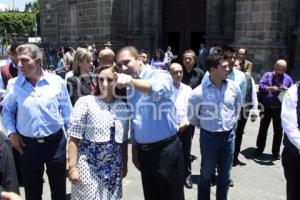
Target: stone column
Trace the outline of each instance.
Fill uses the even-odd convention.
[[[153,45],[155,48],[160,47],[160,45],[162,41],[162,0],[153,0],[153,11],[152,22],[153,20],[152,27],[153,41]]]
[[[290,7],[292,11],[291,14],[295,17],[289,21],[294,21],[294,25],[293,30],[291,34],[290,45],[290,64],[289,62],[290,68],[292,73],[291,74],[293,78],[296,78],[293,80],[298,80],[298,78],[300,75],[299,67],[300,65],[300,2],[296,0],[289,0],[293,2],[291,2]]]
[[[131,45],[135,45],[139,49],[152,50],[154,45],[158,44],[159,39],[161,35],[159,31],[159,28],[161,24],[161,14],[160,10],[161,10],[159,2],[161,0],[129,0],[129,33],[127,37],[127,42]]]
[[[141,0],[143,3],[142,9],[142,13],[143,23],[142,21],[143,29],[143,33],[150,33],[152,29],[152,25],[153,21],[151,19],[153,15],[153,1],[151,0]]]
[[[223,0],[208,0],[206,4],[207,11],[206,18],[206,41],[208,45],[208,46],[213,44],[216,43],[220,43],[220,36],[221,38],[223,24],[222,23],[223,12],[222,8]]]
[[[130,0],[129,14],[130,16],[130,22],[131,28],[130,26],[131,33],[140,33],[142,29],[141,25],[142,15],[141,16],[142,7],[141,0]]]
[[[227,44],[232,42],[234,39],[235,24],[235,20],[236,4],[235,6],[236,0],[225,0],[223,1],[222,16],[222,31],[223,43]]]

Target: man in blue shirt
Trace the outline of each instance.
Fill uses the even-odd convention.
[[[182,144],[176,135],[176,130],[175,107],[171,98],[173,83],[171,75],[167,71],[159,70],[154,70],[145,66],[141,59],[139,58],[137,50],[133,47],[124,47],[117,53],[117,64],[122,70],[123,74],[116,74],[117,78],[117,86],[120,88],[127,87],[128,103],[132,110],[132,128],[131,135],[133,144],[132,151],[133,162],[137,168],[141,171],[142,181],[145,199],[154,200],[162,200],[166,199],[175,200],[184,200],[184,191],[183,187],[184,183]]]
[[[240,89],[233,81],[226,79],[228,75],[229,71],[228,61],[223,59],[223,56],[217,55],[209,55],[207,61],[207,66],[210,73],[209,77],[193,90],[189,100],[188,115],[190,123],[200,128],[200,140],[201,162],[200,179],[198,187],[198,199],[205,200],[210,200],[210,183],[216,167],[218,172],[217,189],[216,195],[218,199],[227,199],[228,190],[229,188],[230,172],[232,165],[234,149],[235,127],[239,115],[242,99]]]
[[[8,93],[2,102],[3,108],[3,116],[2,121],[14,148],[21,154],[20,158],[22,166],[26,199],[35,200],[40,200],[42,195],[44,164],[47,168],[47,173],[51,190],[52,199],[65,199],[66,189],[66,140],[62,128],[63,126],[67,128],[72,107],[70,102],[68,93],[65,84],[58,76],[46,73],[42,69],[42,52],[38,46],[31,44],[24,44],[17,47],[17,53],[19,61],[18,65],[21,75],[9,81],[7,89]]]

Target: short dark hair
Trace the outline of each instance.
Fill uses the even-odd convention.
[[[228,52],[235,53],[236,51],[233,47],[229,46],[224,46],[223,48],[223,52]]]
[[[143,53],[147,55],[149,61],[150,57],[150,53],[146,50],[140,50],[139,53],[139,55]]]
[[[9,46],[8,51],[11,53],[15,53],[16,55],[16,50],[18,46],[18,44],[17,43],[13,43]]]
[[[223,59],[223,55],[217,54],[211,54],[213,55],[209,55],[207,58],[206,65],[210,73],[211,69],[212,68],[217,68],[220,63]]]

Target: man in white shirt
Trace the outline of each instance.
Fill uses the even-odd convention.
[[[164,55],[164,63],[167,65],[169,65],[174,57],[174,56],[171,50],[171,46],[167,46],[167,49]]]
[[[187,116],[188,100],[192,91],[191,87],[186,85],[181,82],[183,77],[183,69],[181,65],[177,63],[172,63],[170,66],[170,72],[172,76],[173,82],[173,91],[172,100],[174,101],[176,109],[176,115],[177,133],[182,142],[183,146],[184,164],[185,183],[185,187],[190,189],[192,188],[191,173],[191,150],[192,140],[194,132],[194,126],[190,125]]]
[[[299,199],[300,195],[300,161],[300,131],[299,127],[300,123],[300,82],[299,82],[290,87],[287,92],[285,96],[282,104],[281,119],[282,127],[284,131],[285,135],[283,141],[284,147],[282,155],[282,163],[284,170],[285,177],[287,182],[286,188],[287,194],[287,200],[294,200]]]

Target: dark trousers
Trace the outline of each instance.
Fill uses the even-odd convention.
[[[138,159],[140,164],[142,180],[144,194],[145,200],[184,200],[184,172],[182,146],[180,141],[177,137],[174,141],[167,145],[162,147],[149,150],[143,150],[138,146]]]
[[[273,139],[272,150],[272,154],[275,155],[279,155],[281,142],[282,142],[283,130],[282,130],[280,114],[281,114],[281,108],[265,108],[265,110],[263,114],[261,111],[261,118],[259,130],[259,134],[258,135],[256,144],[259,152],[263,153],[266,143],[267,133],[271,120],[273,120],[273,128],[274,134]]]
[[[182,143],[183,154],[184,160],[184,174],[185,178],[186,178],[191,175],[191,152],[192,140],[194,133],[195,127],[191,125],[190,125],[182,132],[180,132],[176,135],[178,135]]]
[[[44,165],[46,165],[46,172],[48,176],[51,192],[51,200],[64,200],[66,195],[66,139],[62,130],[60,130],[57,134],[50,139],[45,141],[45,143],[39,143],[35,140],[30,139],[23,137],[22,138],[26,146],[23,150],[25,152],[20,157],[22,169],[25,191],[26,200],[42,200],[43,182]]]
[[[244,106],[241,110],[240,117],[237,123],[236,135],[235,142],[234,157],[234,161],[238,159],[238,156],[240,152],[242,140],[244,132],[245,126],[247,122],[249,115],[249,109],[251,108],[244,108]]]
[[[21,187],[23,184],[22,168],[21,166],[20,157],[19,159],[20,155],[19,152],[14,148],[12,148],[13,155],[16,171],[17,173],[18,183]]]
[[[287,182],[286,186],[287,196],[287,200],[299,200],[300,198],[300,154],[296,154],[285,147],[282,154],[282,163],[284,170],[284,174]]]

